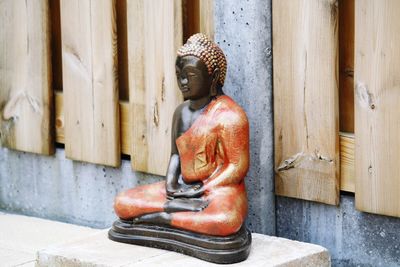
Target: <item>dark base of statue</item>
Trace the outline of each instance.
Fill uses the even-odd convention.
[[[144,224],[134,224],[119,220],[114,223],[108,234],[110,239],[114,241],[145,246],[169,250],[181,253],[201,259],[210,262],[222,264],[228,264],[240,262],[246,260],[250,252],[251,238],[251,233],[243,226],[236,234],[224,237],[211,236],[199,234],[166,226],[160,226]]]

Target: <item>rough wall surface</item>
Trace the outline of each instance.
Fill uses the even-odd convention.
[[[214,12],[215,22],[215,38],[227,56],[228,68],[224,91],[240,104],[248,114],[250,124],[251,168],[246,179],[246,183],[249,199],[249,212],[248,227],[253,231],[265,234],[275,234],[275,203],[273,177],[274,173],[273,164],[273,124],[272,101],[272,70],[271,35],[272,31],[271,24],[271,0],[215,0]]]
[[[400,219],[396,218],[364,213],[356,211],[354,207],[354,197],[350,196],[342,196],[339,207],[332,206],[305,201],[282,197],[277,197],[276,207],[277,209],[277,236],[321,245],[327,248],[331,254],[333,266],[400,266]]]
[[[113,200],[118,191],[138,185],[158,181],[162,178],[132,171],[129,161],[123,160],[120,168],[105,167],[87,163],[75,162],[65,158],[64,149],[57,149],[55,156],[46,157],[28,153],[17,152],[0,147],[0,209],[19,213],[99,228],[109,227],[116,218],[113,209]]]

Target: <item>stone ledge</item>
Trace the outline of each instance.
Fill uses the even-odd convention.
[[[49,266],[66,266],[70,267],[79,266],[131,266],[136,267],[141,266],[145,267],[152,266],[175,266],[179,267],[196,266],[221,266],[221,265],[205,262],[201,260],[173,252],[133,245],[129,245],[112,241],[108,239],[107,234],[108,230],[87,237],[82,239],[56,246],[53,246],[38,252],[36,265],[40,267]],[[246,266],[250,267],[265,266],[330,266],[330,256],[328,251],[324,248],[320,246],[286,239],[258,234],[252,234],[253,241],[250,256],[246,261],[240,263],[223,266]]]
[[[0,266],[34,266],[37,251],[48,247],[51,245],[63,243],[82,238],[91,234],[100,232],[100,230],[65,223],[38,218],[14,214],[5,213],[0,210]]]

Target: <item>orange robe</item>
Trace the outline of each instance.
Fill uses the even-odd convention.
[[[228,96],[222,95],[213,100],[199,116],[193,124],[186,132],[176,139],[176,143],[180,158],[182,175],[185,182],[190,183],[202,181],[205,189],[205,194],[201,197],[209,202],[208,206],[200,212],[172,212],[171,226],[189,231],[216,236],[226,236],[237,232],[242,225],[247,214],[247,198],[244,181],[249,165],[249,127],[246,115],[242,109]],[[115,200],[115,212],[121,219],[131,219],[145,214],[163,211],[167,200],[166,196],[165,181],[153,184],[141,186],[120,193]]]

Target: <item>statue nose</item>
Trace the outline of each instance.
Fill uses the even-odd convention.
[[[188,82],[188,81],[187,77],[182,77],[181,76],[180,81],[182,85],[186,85]]]

